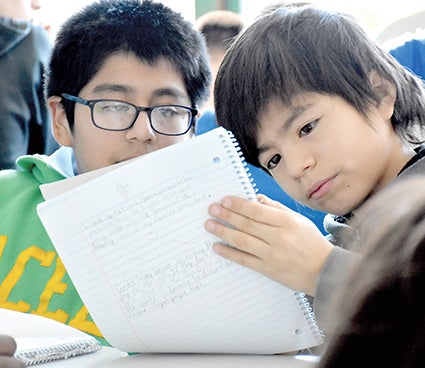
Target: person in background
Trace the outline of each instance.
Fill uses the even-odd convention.
[[[389,53],[397,59],[400,63],[418,76],[425,81],[425,38],[416,38],[407,40],[402,44],[389,50]]]
[[[277,1],[277,2],[266,5],[262,10],[257,18],[263,16],[263,15],[267,15],[282,7],[301,7],[307,5],[312,5],[312,3],[310,2],[296,1]]]
[[[25,367],[25,363],[13,357],[17,347],[16,342],[12,337],[4,335],[0,335],[0,368],[21,368]]]
[[[420,10],[398,19],[390,24],[380,32],[380,34],[376,37],[376,41],[393,56],[397,59],[397,61],[425,81],[425,10]]]
[[[333,307],[329,309],[328,318],[334,325],[333,335],[325,354],[321,359],[320,368],[335,367],[376,367],[413,368],[425,366],[425,313],[422,300],[425,287],[425,193],[417,188],[425,188],[425,176],[418,175],[389,186],[370,200],[359,212],[353,224],[359,230],[359,239],[364,239],[358,250],[365,256],[353,269],[343,283],[341,289],[336,292]]]
[[[215,76],[227,50],[233,41],[245,27],[245,23],[240,15],[234,12],[218,10],[206,13],[197,19],[196,26],[204,36],[206,40],[213,76],[213,83],[215,80]],[[323,222],[325,213],[313,210],[304,206],[287,195],[271,175],[263,170],[248,163],[247,167],[250,173],[258,191],[298,212],[300,212],[313,221],[318,228],[324,233]],[[196,134],[199,135],[217,127],[217,122],[214,107],[214,102],[213,95],[212,95],[203,109],[196,128]],[[276,3],[273,7],[279,7]],[[272,10],[267,8],[267,12]]]
[[[31,10],[37,10],[40,6],[39,1],[31,0],[0,0],[0,7],[0,156],[0,169],[15,168],[15,161],[21,155],[34,153],[49,154],[59,147],[53,137],[50,117],[46,105],[43,93],[43,76],[45,68],[51,49],[50,37],[44,28],[31,22]]]
[[[204,36],[207,44],[208,52],[213,78],[210,90],[210,96],[207,102],[202,106],[202,110],[214,110],[213,87],[215,80],[215,76],[226,52],[232,41],[244,28],[244,21],[240,14],[226,10],[216,10],[205,13],[196,20],[195,26]],[[202,123],[197,129],[202,129]]]
[[[0,307],[39,315],[59,321],[92,335],[102,343],[107,344],[82,301],[36,213],[36,206],[44,200],[39,188],[41,184],[53,182],[125,161],[192,138],[198,112],[196,107],[207,99],[211,77],[205,41],[200,33],[178,13],[158,2],[133,0],[101,0],[87,5],[64,23],[56,37],[47,71],[46,94],[52,118],[54,135],[61,147],[50,156],[40,155],[24,156],[17,159],[18,170],[0,170]]]
[[[351,16],[313,6],[283,7],[258,19],[233,42],[223,61],[216,78],[215,93],[216,112],[219,123],[234,133],[248,162],[270,172],[287,193],[305,205],[328,213],[324,225],[330,236],[324,237],[308,219],[263,195],[255,203],[232,197],[210,206],[209,214],[218,220],[208,220],[205,225],[208,231],[232,245],[216,243],[213,248],[220,255],[257,271],[293,289],[302,291],[314,298],[313,308],[320,328],[326,333],[326,323],[322,318],[329,305],[329,301],[343,276],[360,255],[351,246],[358,233],[349,225],[360,207],[382,189],[396,180],[425,172],[425,150],[423,146],[425,121],[425,95],[422,81],[407,70],[373,41]]]

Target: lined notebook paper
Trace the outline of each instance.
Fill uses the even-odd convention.
[[[220,201],[227,194],[255,200],[255,191],[236,142],[231,133],[220,127],[183,143],[177,144],[143,156],[52,198],[38,206],[39,215],[79,293],[88,308],[93,319],[106,338],[115,347],[126,352],[207,353],[234,353],[267,354],[294,351],[320,344],[322,340],[313,315],[303,295],[274,282],[260,274],[224,259],[213,252],[211,246],[217,239],[202,228],[208,216],[207,209],[211,203]]]

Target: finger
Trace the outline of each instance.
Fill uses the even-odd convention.
[[[221,223],[211,219],[206,221],[205,225],[205,229],[212,234],[216,236],[226,242],[230,244],[238,250],[242,251],[255,257],[261,259],[267,256],[267,252],[269,247],[263,240],[255,237],[249,234],[242,232],[237,229],[229,227]]]
[[[261,260],[256,256],[237,249],[233,248],[221,243],[214,243],[213,248],[214,252],[221,256],[234,262],[245,267],[247,267],[257,271],[261,268]]]
[[[291,215],[295,212],[281,204],[263,196],[263,202],[255,202],[236,197],[225,197],[222,201],[220,205],[228,210],[245,217],[254,220],[255,222],[262,223],[272,226],[282,226],[282,215],[287,214]],[[213,204],[210,208],[214,206],[219,204]],[[214,216],[211,212],[210,214]]]
[[[270,198],[263,194],[258,194],[257,196],[257,200],[258,202],[268,206],[271,207],[278,208],[283,210],[285,209],[290,210],[289,208],[285,206],[280,202],[273,200]]]
[[[257,203],[258,210],[262,215],[261,220],[256,220],[243,214],[238,213],[226,208],[219,204],[212,205],[209,209],[209,214],[219,220],[233,227],[243,233],[245,233],[263,241],[268,244],[273,241],[279,228],[285,229],[294,220],[289,217],[293,215],[287,212],[273,208]],[[238,240],[232,238],[232,241]]]
[[[11,368],[22,368],[26,367],[26,363],[18,359],[11,357],[4,356],[0,356],[0,367]]]
[[[17,347],[16,342],[11,336],[4,335],[0,335],[0,354],[3,355],[7,355],[12,356],[15,352]]]

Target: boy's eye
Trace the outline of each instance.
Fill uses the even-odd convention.
[[[266,168],[269,170],[271,170],[275,168],[279,163],[281,159],[281,155],[277,154],[276,153],[266,164]]]
[[[315,120],[303,126],[300,130],[300,136],[304,136],[309,134],[313,131],[316,126],[318,122],[318,120]]]

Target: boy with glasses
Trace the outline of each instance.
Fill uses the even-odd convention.
[[[36,214],[36,205],[43,201],[38,185],[59,180],[124,161],[188,139],[192,137],[197,114],[196,107],[207,98],[211,76],[205,44],[201,35],[178,14],[160,3],[135,0],[102,0],[91,4],[65,22],[57,36],[48,69],[46,91],[53,122],[53,133],[61,148],[49,157],[38,155],[21,157],[18,161],[19,171],[8,170],[0,173],[0,307],[49,317],[77,328],[105,342],[89,315]]]

